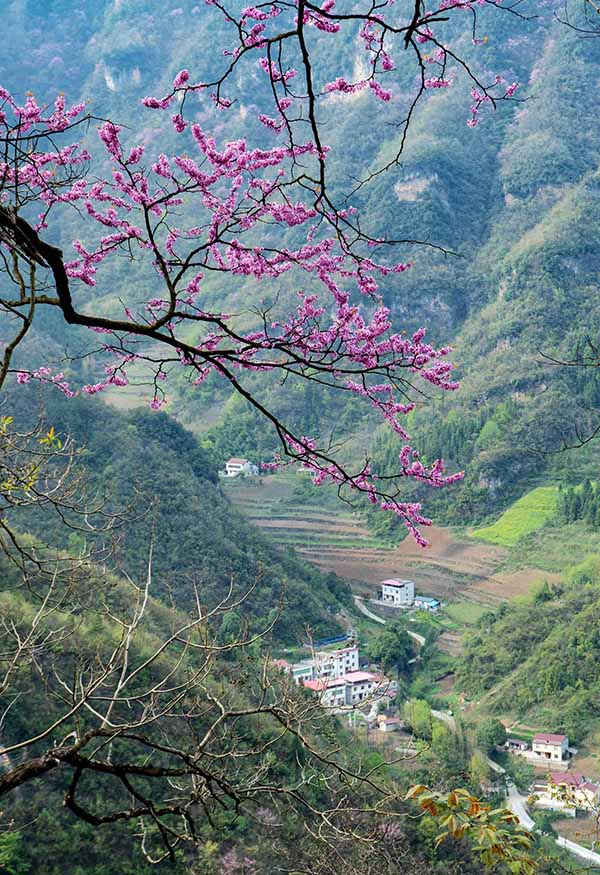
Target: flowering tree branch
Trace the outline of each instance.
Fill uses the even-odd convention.
[[[10,372],[13,353],[33,322],[35,309],[41,305],[59,307],[67,323],[86,327],[102,336],[100,351],[107,359],[104,378],[81,388],[88,395],[128,384],[133,366],[149,368],[154,388],[151,407],[164,405],[166,381],[179,369],[194,386],[217,374],[271,423],[281,443],[282,456],[311,470],[315,484],[332,483],[346,499],[361,496],[372,504],[398,515],[420,543],[426,544],[419,527],[430,524],[419,503],[402,500],[406,477],[439,488],[460,479],[462,473],[446,474],[442,460],[423,465],[403,423],[419,392],[456,389],[448,347],[428,344],[423,328],[408,336],[395,329],[379,288],[381,281],[399,279],[412,265],[394,254],[398,245],[419,240],[380,239],[363,228],[349,193],[341,206],[331,193],[321,116],[332,96],[367,91],[386,108],[393,105],[392,91],[384,85],[403,54],[415,64],[415,91],[397,125],[401,131],[399,160],[413,113],[426,92],[451,87],[454,76],[464,75],[472,86],[469,126],[475,126],[482,111],[512,98],[517,86],[497,77],[487,85],[452,47],[444,29],[458,16],[467,17],[476,44],[477,7],[496,4],[446,0],[430,11],[418,0],[408,20],[387,0],[365,2],[342,12],[329,0],[319,7],[308,0],[280,1],[248,7],[238,14],[224,2],[209,2],[232,29],[232,45],[225,50],[225,68],[210,82],[193,82],[187,70],[180,71],[166,96],[144,98],[147,108],[164,112],[177,103],[172,123],[181,148],[148,157],[142,144],[124,144],[122,127],[105,119],[97,131],[112,173],[94,172],[89,150],[66,140],[77,126],[92,122],[83,105],[68,108],[62,95],[50,109],[38,104],[31,94],[24,105],[1,89],[0,236],[4,275],[17,292],[1,295],[0,305],[16,328],[4,354],[3,374]],[[350,466],[317,435],[299,435],[266,404],[245,377],[256,372],[290,380],[311,381],[363,400],[398,434],[404,444],[394,476],[378,477],[367,460]],[[216,107],[226,113],[234,103],[233,82],[247,63],[267,78],[275,114],[259,113],[259,121],[282,144],[253,148],[243,139],[221,144],[198,121],[188,118],[191,99],[210,94]],[[296,306],[279,314],[263,308],[248,329],[247,314],[228,313],[208,304],[209,277],[218,275],[231,284],[252,280],[266,288],[296,290]],[[126,304],[121,313],[101,315],[83,294],[103,279],[109,263],[124,257],[147,277],[154,290],[141,305]],[[314,55],[314,34],[334,40],[347,29],[355,34],[370,60],[370,72],[359,81],[324,80]],[[81,233],[68,256],[45,239],[45,231],[66,207],[79,211]],[[17,380],[55,382],[66,395],[75,391],[46,369],[18,369]]]

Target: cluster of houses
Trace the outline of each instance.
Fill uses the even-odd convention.
[[[387,606],[407,609],[412,608],[433,612],[439,610],[441,603],[437,599],[421,595],[415,594],[415,586],[414,581],[398,579],[387,579],[381,582],[378,601]]]
[[[533,806],[563,811],[574,816],[579,811],[599,810],[600,804],[600,786],[577,772],[567,771],[570,759],[574,751],[569,746],[568,736],[562,734],[538,733],[533,738],[531,744],[521,739],[508,737],[504,746],[509,751],[528,759],[532,764],[540,766],[548,764],[549,769],[544,779],[536,781],[533,787],[530,802]],[[553,764],[565,766],[564,770],[551,768]]]
[[[581,774],[575,772],[550,770],[546,781],[534,784],[531,800],[533,806],[563,811],[574,816],[579,811],[587,812],[600,809],[600,786],[594,782],[587,779]]]
[[[384,698],[393,698],[397,691],[396,683],[380,674],[374,673],[360,669],[359,650],[357,644],[332,651],[318,651],[310,658],[297,663],[291,664],[284,660],[276,660],[275,664],[282,670],[290,674],[296,683],[319,695],[322,705],[332,709],[356,707],[367,700],[371,701]]]

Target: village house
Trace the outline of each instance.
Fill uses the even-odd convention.
[[[400,607],[408,607],[412,606],[415,599],[415,586],[414,582],[408,580],[388,579],[381,582],[380,600],[388,605]]]
[[[414,597],[414,607],[421,610],[432,612],[438,611],[441,606],[440,601],[434,598],[420,595]]]
[[[327,680],[321,679],[308,680],[304,681],[304,687],[319,695],[323,706],[331,708],[340,707],[348,704],[347,700],[346,683],[344,678],[336,678]]]
[[[515,752],[519,752],[528,751],[530,747],[529,743],[521,739],[511,738],[507,738],[505,744],[505,748],[509,751]]]
[[[338,678],[350,672],[358,670],[359,666],[359,650],[357,645],[331,651],[317,651],[312,658],[290,665],[289,670],[296,683],[302,683],[307,680],[325,680]]]
[[[322,704],[326,707],[354,706],[372,697],[381,698],[382,696],[393,697],[397,691],[396,683],[381,675],[359,670],[359,648],[355,645],[336,650],[316,652],[313,657],[291,665],[285,660],[274,660],[274,665],[291,675],[295,683],[319,694]]]
[[[300,684],[310,680],[315,680],[316,676],[314,662],[311,660],[306,660],[292,665],[289,670],[295,683]]]
[[[568,737],[560,734],[543,733],[539,733],[534,736],[532,743],[532,753],[547,760],[556,761],[563,761],[568,759],[569,753],[569,744]]]
[[[258,470],[257,466],[252,464],[248,459],[236,457],[231,457],[225,464],[225,469],[224,476],[229,477],[257,475],[258,474]]]
[[[536,806],[556,810],[565,811],[573,816],[577,810],[586,811],[597,810],[600,805],[600,787],[595,783],[586,779],[582,774],[563,771],[550,771],[546,782],[537,785],[534,797]]]
[[[358,671],[354,671],[345,675],[343,679],[346,684],[346,694],[347,704],[356,704],[370,697],[373,693],[380,683],[380,678],[370,672]]]
[[[381,714],[377,716],[378,729],[383,732],[398,731],[404,727],[404,723],[400,717]]]
[[[339,707],[355,707],[361,703],[370,700],[377,700],[384,696],[387,696],[393,684],[386,678],[369,672],[359,671],[353,671],[339,678],[324,679],[320,678],[303,681],[304,688],[318,694],[323,706],[332,708]]]
[[[330,677],[337,678],[359,669],[359,648],[356,645],[333,651],[320,651],[315,654],[315,671],[317,676],[322,677]]]

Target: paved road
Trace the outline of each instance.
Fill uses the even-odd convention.
[[[525,806],[525,798],[521,796],[515,784],[510,779],[507,783],[507,805],[513,813],[518,816],[522,826],[529,830],[535,830],[535,824],[533,820],[527,812]]]
[[[536,827],[534,822],[525,809],[525,797],[520,794],[514,783],[509,781],[507,784],[508,789],[507,802],[507,806],[518,816],[521,823],[528,830],[535,831]],[[600,854],[590,850],[559,835],[556,839],[556,844],[560,847],[588,862],[594,864],[594,869],[600,865]]]
[[[380,617],[374,613],[367,607],[363,598],[359,596],[354,596],[354,601],[358,609],[366,616],[378,623],[383,625],[387,624],[387,620]],[[414,639],[422,647],[425,643],[425,637],[411,630],[406,629],[408,635]]]
[[[559,846],[564,848],[574,854],[590,862],[595,864],[594,869],[600,864],[600,854],[599,854],[581,846],[563,837],[558,837],[556,842]]]

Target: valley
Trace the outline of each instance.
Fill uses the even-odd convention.
[[[325,494],[323,503],[318,503],[321,494],[317,488],[304,501],[294,494],[299,475],[284,473],[226,484],[226,493],[235,506],[284,549],[293,549],[297,556],[327,572],[331,571],[349,581],[355,593],[374,592],[380,580],[390,577],[414,579],[419,591],[451,604],[466,603],[472,606],[472,614],[526,594],[535,586],[558,578],[557,574],[531,565],[512,570],[505,569],[511,553],[509,548],[469,537],[463,530],[434,526],[424,531],[430,545],[423,549],[408,537],[395,546],[375,538],[359,515],[349,507]],[[460,608],[454,613],[459,618]]]

